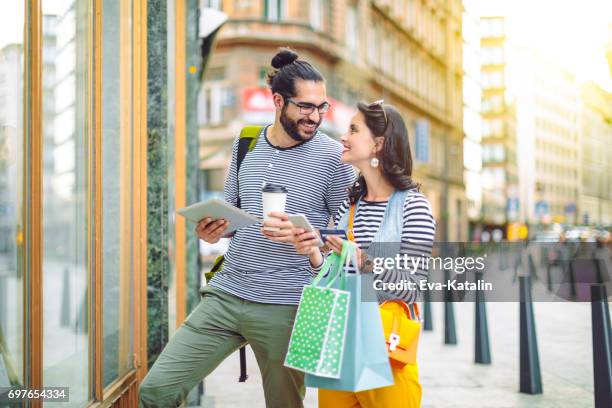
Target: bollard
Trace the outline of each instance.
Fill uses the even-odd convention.
[[[423,311],[423,329],[426,331],[433,331],[433,323],[431,306],[431,295],[428,290],[424,292]]]
[[[515,256],[514,266],[513,279],[513,283],[515,282],[519,274],[519,271],[522,267],[522,258],[521,251],[519,251]]]
[[[70,285],[70,281],[69,270],[64,268],[63,281],[61,306],[60,325],[62,327],[70,327],[70,312],[71,306],[70,302],[71,298]]]
[[[548,248],[544,245],[543,244],[540,248],[540,264],[542,267],[545,266],[547,259]]]
[[[532,394],[542,394],[542,385],[536,332],[532,299],[531,296],[531,276],[519,276],[520,288],[520,391],[521,393]]]
[[[593,350],[594,392],[595,408],[612,407],[612,331],[610,325],[610,320],[606,289],[604,285],[591,285],[592,336]]]
[[[570,283],[570,298],[574,301],[577,297],[577,289],[576,276],[574,266],[574,261],[575,260],[571,259],[567,261],[567,271]]]
[[[89,309],[87,299],[87,293],[84,293],[83,300],[77,314],[74,324],[74,329],[75,333],[89,333],[88,321],[89,323]]]
[[[444,330],[444,343],[448,345],[457,345],[457,340],[454,313],[452,293],[449,289],[445,289],[444,296],[444,321],[445,325]],[[450,273],[448,270],[444,270],[444,277],[446,283],[450,280]]]
[[[529,276],[535,281],[539,280],[538,279],[537,272],[537,268],[534,261],[531,253],[529,254],[528,255],[528,260]]]
[[[487,320],[485,295],[482,290],[477,290],[475,302],[475,363],[484,364],[491,364],[491,359],[488,328]],[[479,271],[474,273],[476,281],[482,279],[483,273]]]

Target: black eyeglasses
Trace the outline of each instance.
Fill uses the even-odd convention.
[[[383,105],[384,105],[384,101],[383,99],[372,102],[368,105],[367,105],[369,109],[379,108],[383,113],[385,124],[385,131],[388,123],[387,116],[387,115]]]
[[[318,106],[310,103],[301,102],[297,102],[292,99],[288,97],[284,97],[287,102],[296,105],[299,109],[300,113],[304,115],[308,115],[313,113],[316,108],[318,113],[322,115],[328,112],[330,105],[328,102],[324,102]]]

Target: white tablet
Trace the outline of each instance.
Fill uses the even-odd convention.
[[[247,227],[262,221],[259,218],[252,215],[243,210],[233,206],[221,199],[214,198],[205,202],[197,203],[187,207],[177,210],[177,213],[193,223],[197,223],[204,218],[211,218],[215,220],[220,219],[226,219],[230,223],[225,233],[231,233],[239,229]]]

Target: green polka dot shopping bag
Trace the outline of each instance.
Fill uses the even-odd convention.
[[[346,260],[350,258],[355,249],[354,244],[346,242],[343,246],[341,255],[334,253],[327,257],[321,270],[311,284],[304,287],[295,320],[285,360],[285,366],[308,373],[329,378],[340,378],[346,336],[346,328],[348,317],[351,292],[344,290],[345,274],[344,268]],[[319,286],[320,281],[329,271],[328,282],[325,286]],[[331,287],[339,277],[339,288]]]

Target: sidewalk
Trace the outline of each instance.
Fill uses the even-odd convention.
[[[538,303],[534,305],[543,389],[543,394],[534,396],[519,393],[519,303],[488,303],[487,307],[492,361],[491,365],[474,365],[474,304],[455,304],[455,313],[458,345],[446,347],[443,343],[443,303],[433,303],[434,332],[423,332],[419,359],[421,380],[424,389],[422,406],[430,408],[471,407],[527,407],[532,408],[593,407],[593,394],[592,343],[589,303]]]
[[[419,353],[421,381],[424,389],[422,404],[423,408],[480,407],[502,408],[526,407],[532,408],[593,407],[592,341],[591,337],[590,308],[589,303],[539,303],[534,305],[544,394],[535,396],[518,393],[519,379],[519,338],[518,329],[519,303],[487,303],[492,358],[493,362],[490,366],[473,364],[474,352],[474,303],[455,303],[458,345],[446,347],[443,343],[443,303],[434,303],[432,307],[434,319],[434,331],[422,333]],[[202,406],[209,408],[243,407],[254,408],[265,408],[264,399],[257,364],[251,350],[247,348],[249,378],[246,383],[238,383],[239,365],[238,352],[231,356],[206,380],[206,398]],[[316,389],[308,389],[304,406],[310,408],[316,407]]]

